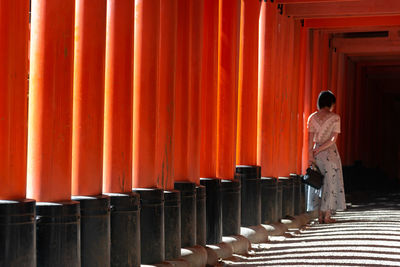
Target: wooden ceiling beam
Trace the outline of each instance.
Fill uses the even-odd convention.
[[[277,3],[280,4],[293,4],[316,3],[322,3],[337,2],[335,3],[342,2],[350,2],[361,1],[359,0],[277,0]]]
[[[352,39],[338,38],[334,38],[332,44],[334,48],[336,48],[337,52],[346,54],[367,53],[371,54],[388,53],[400,53],[400,41],[387,39],[373,38],[366,39],[364,38]]]
[[[396,0],[360,0],[356,1],[335,2],[329,1],[331,2],[301,3],[286,4],[284,7],[284,11],[287,16],[291,16],[297,18],[310,18],[333,17],[372,16],[393,15],[400,14],[400,1]]]
[[[304,19],[304,26],[308,28],[320,29],[339,28],[359,27],[388,26],[400,26],[400,15],[395,15],[391,16],[383,16],[361,17],[335,18],[320,18]]]

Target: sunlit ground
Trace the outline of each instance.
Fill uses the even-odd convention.
[[[328,224],[318,224],[314,222],[302,229],[293,229],[284,236],[272,237],[268,243],[262,244],[252,244],[252,251],[246,256],[236,255],[231,259],[224,261],[227,266],[400,266],[400,196],[392,195],[387,198],[379,198],[368,204],[362,205],[353,205],[346,212],[338,212],[334,217],[338,223]]]

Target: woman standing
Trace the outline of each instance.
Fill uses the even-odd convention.
[[[340,129],[340,116],[332,112],[336,102],[336,98],[331,91],[324,91],[319,94],[318,101],[318,111],[310,115],[308,119],[309,145],[309,163],[317,165],[324,176],[322,191],[321,202],[319,212],[319,223],[331,223],[336,221],[330,217],[333,211],[346,209],[343,181],[342,167],[340,157],[337,150],[336,142]]]

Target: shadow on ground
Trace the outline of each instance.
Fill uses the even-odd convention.
[[[332,224],[319,224],[314,221],[302,229],[294,229],[284,236],[272,237],[268,243],[260,244],[252,244],[252,249],[247,256],[236,255],[228,260],[224,260],[226,266],[400,266],[400,195],[388,194],[382,197],[376,196],[370,201],[365,198],[352,204],[347,211],[339,212],[333,217],[338,221]]]

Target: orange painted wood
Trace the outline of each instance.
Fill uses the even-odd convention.
[[[303,173],[303,167],[304,147],[303,140],[305,135],[307,135],[306,123],[305,112],[305,107],[304,103],[305,95],[306,83],[306,79],[307,71],[306,73],[307,63],[307,51],[309,47],[308,38],[308,30],[301,26],[300,32],[299,49],[298,54],[299,52],[299,82],[298,86],[299,90],[298,97],[298,117],[297,140],[297,173]]]
[[[132,188],[132,135],[133,113],[133,58],[134,14],[134,8],[133,1],[127,0],[107,0],[107,23],[106,46],[105,93],[104,122],[103,183],[103,191],[116,193],[131,192]]]
[[[219,0],[219,22],[218,57],[218,100],[217,123],[217,169],[216,173],[218,178],[233,179],[235,171],[236,154],[236,137],[237,115],[238,60],[238,56],[239,38],[238,34],[239,28],[239,18],[240,2],[236,0],[235,1],[227,0]]]
[[[291,94],[291,108],[290,141],[290,172],[301,174],[301,150],[302,146],[297,144],[302,142],[302,124],[299,124],[300,118],[299,113],[302,114],[302,110],[299,110],[299,98],[303,97],[300,86],[300,77],[301,45],[301,31],[302,29],[300,21],[296,20],[293,23],[293,33],[294,37],[293,52],[293,77],[291,85],[292,86],[290,94]]]
[[[356,0],[277,0],[277,3],[287,4],[302,3],[327,3],[332,2],[336,3],[341,2],[356,2]]]
[[[289,16],[300,18],[318,18],[324,17],[328,18],[337,17],[347,17],[351,16],[355,17],[366,16],[378,16],[398,15],[400,12],[400,3],[396,0],[385,0],[383,3],[382,0],[352,0],[348,1],[327,1],[323,3],[322,1],[314,3],[294,3],[285,5],[285,14]]]
[[[339,56],[337,52],[333,49],[331,51],[331,67],[329,83],[329,90],[331,90],[334,94],[336,97],[337,93],[337,89],[338,71],[338,58]]]
[[[26,160],[27,146],[27,123],[28,59],[29,19],[29,0],[5,0],[0,2],[0,108],[0,199],[24,199],[26,195],[26,180],[27,164]]]
[[[70,199],[71,193],[72,124],[73,82],[74,23],[75,0],[60,0],[44,1],[32,0],[31,30],[31,46],[29,91],[28,148],[28,168],[27,175],[28,179],[27,196],[38,201],[60,201]]]
[[[336,85],[337,89],[335,94],[337,101],[336,107],[334,112],[336,112],[341,118],[341,127],[343,124],[343,117],[342,112],[344,88],[343,87],[345,72],[345,56],[342,54],[338,53],[337,80]],[[337,140],[337,145],[339,152],[340,156],[342,154],[343,148],[343,134],[340,134],[340,136]],[[341,129],[342,131],[343,133],[343,129]]]
[[[330,65],[329,58],[330,54],[329,43],[329,36],[327,33],[323,33],[321,37],[321,60],[322,58],[321,67],[321,89],[323,90],[327,90],[331,88],[328,88],[329,70]]]
[[[273,130],[275,126],[275,122],[273,114],[274,110],[274,92],[272,84],[275,75],[272,75],[273,63],[276,53],[274,52],[276,47],[276,30],[277,26],[276,21],[276,4],[273,4],[262,2],[260,11],[259,30],[259,50],[258,73],[258,110],[257,115],[258,119],[257,132],[257,165],[261,166],[262,176],[267,177],[273,176],[273,161],[274,157],[273,152],[274,135]]]
[[[159,74],[159,84],[157,94],[157,123],[156,164],[156,170],[157,184],[161,187],[170,190],[174,188],[173,167],[173,131],[174,109],[174,98],[176,67],[176,60],[177,14],[177,0],[160,1],[160,35],[159,56],[159,62],[158,66]]]
[[[216,163],[217,151],[216,153],[217,143],[217,115],[218,71],[218,18],[219,2],[215,0],[204,0],[203,36],[202,63],[201,98],[201,136],[200,140],[201,144],[200,151],[200,177],[216,177]]]
[[[308,28],[325,28],[323,29],[332,28],[341,28],[373,26],[396,26],[400,25],[400,15],[394,15],[390,16],[381,16],[359,17],[335,18],[321,18],[305,19],[304,25]]]
[[[271,83],[271,88],[273,91],[272,98],[273,96],[273,111],[272,115],[274,118],[272,132],[272,172],[274,177],[278,177],[280,166],[280,150],[281,140],[279,135],[281,130],[281,112],[282,104],[281,106],[282,97],[281,90],[283,78],[282,77],[284,68],[284,64],[283,60],[284,56],[284,50],[279,48],[283,47],[286,42],[287,35],[282,33],[284,32],[284,28],[282,25],[283,17],[278,15],[276,18],[277,25],[275,35],[273,47],[273,51],[276,51],[271,59],[272,61],[273,71],[270,73],[273,77]]]
[[[104,107],[104,85],[105,63],[106,21],[107,4],[106,0],[76,0],[75,13],[75,35],[74,58],[74,80],[73,103],[73,129],[72,152],[72,195],[98,195],[102,193],[103,151]]]
[[[160,0],[139,0],[135,2],[135,6],[134,71],[134,100],[133,123],[133,164],[132,168],[133,188],[157,187],[161,184],[158,184],[156,170],[156,139],[157,119],[163,120],[163,117],[157,118],[157,111],[156,107],[157,101],[158,75],[158,59],[160,18],[159,14],[160,8]]]
[[[280,68],[280,80],[277,88],[277,92],[279,100],[278,105],[277,115],[279,119],[277,123],[279,128],[276,134],[278,142],[276,149],[276,155],[278,155],[277,164],[276,163],[277,169],[275,176],[279,177],[284,176],[288,176],[290,173],[296,171],[290,169],[290,139],[291,105],[291,85],[293,66],[293,25],[290,18],[282,17],[281,24],[281,31],[279,37],[282,42],[279,48],[282,50]]]
[[[319,94],[321,90],[321,33],[318,31],[314,31],[313,34],[313,45],[312,49],[313,53],[312,58],[312,85],[311,104],[312,102],[311,109],[311,113],[315,112],[317,108],[317,99]]]
[[[258,67],[258,28],[260,12],[260,3],[252,0],[241,0],[240,44],[239,53],[239,63],[238,108],[236,164],[239,165],[257,165],[257,106],[258,84],[258,73],[255,71]]]
[[[176,80],[175,99],[174,142],[174,164],[174,175],[175,181],[189,181],[199,184],[200,175],[200,106],[201,66],[202,57],[201,56],[203,31],[201,25],[203,18],[202,12],[204,3],[202,0],[190,1],[178,0],[178,47]]]
[[[189,9],[190,27],[190,35],[189,44],[190,42],[189,53],[190,81],[188,89],[189,89],[189,117],[188,140],[188,159],[189,181],[200,184],[200,161],[201,115],[201,84],[202,74],[201,76],[202,65],[203,25],[202,27],[203,16],[204,0],[191,0]]]
[[[176,76],[175,96],[173,134],[173,173],[175,181],[183,181],[187,180],[189,176],[188,156],[188,139],[189,117],[189,105],[188,107],[189,97],[190,71],[189,50],[190,23],[189,12],[189,1],[182,0],[178,0],[178,14],[177,43]]]

